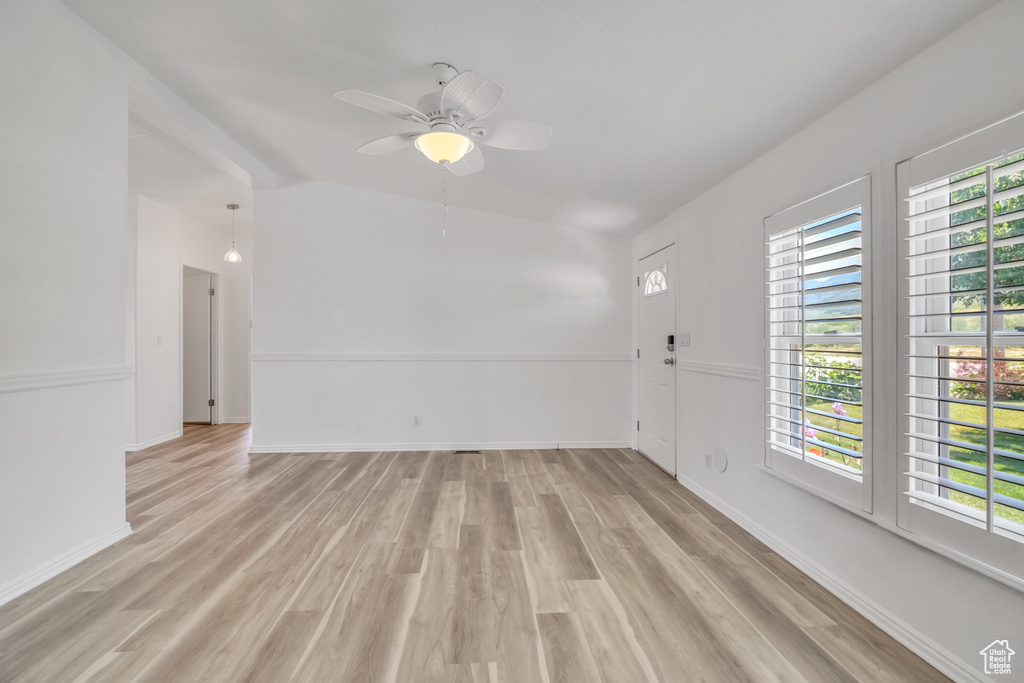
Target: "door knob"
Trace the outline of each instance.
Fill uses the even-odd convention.
[[[669,365],[674,365],[674,358],[668,358],[664,359],[664,364]]]

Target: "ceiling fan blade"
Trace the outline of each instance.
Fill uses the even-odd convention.
[[[441,95],[441,112],[448,117],[453,110],[461,113],[457,120],[473,121],[487,115],[497,106],[503,96],[504,88],[498,84],[474,72],[464,71],[447,83]]]
[[[484,168],[484,161],[482,153],[479,148],[474,146],[472,150],[466,154],[457,162],[447,164],[445,167],[455,175],[462,176],[478,172]]]
[[[363,154],[376,155],[397,151],[412,146],[416,138],[423,134],[421,133],[407,133],[389,136],[367,143],[357,149],[356,151]]]
[[[356,90],[344,90],[334,94],[336,98],[368,110],[402,119],[414,121],[421,123],[427,123],[428,119],[424,114],[413,108],[396,101],[377,95]]]
[[[475,142],[498,148],[513,150],[538,150],[547,147],[552,137],[552,129],[545,125],[533,122],[513,119],[487,119],[470,122],[466,127],[469,138]]]

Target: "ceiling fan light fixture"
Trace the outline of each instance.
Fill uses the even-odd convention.
[[[428,158],[456,176],[463,176],[482,171],[485,159],[480,149],[485,146],[511,150],[539,150],[548,146],[552,132],[548,126],[523,120],[485,118],[497,107],[503,96],[504,87],[472,71],[459,72],[447,63],[435,63],[434,68],[435,81],[441,86],[440,92],[432,92],[420,97],[416,109],[379,95],[351,89],[339,91],[334,95],[340,100],[369,111],[394,117],[418,126],[420,130],[393,134],[367,143],[357,148],[356,153],[372,155],[386,154],[414,146]]]
[[[437,163],[445,162],[452,163],[458,162],[466,154],[474,148],[473,142],[468,138],[457,133],[439,131],[435,131],[416,137],[415,146],[429,159]]]

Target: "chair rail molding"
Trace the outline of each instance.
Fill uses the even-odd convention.
[[[133,373],[132,368],[126,365],[89,368],[4,375],[0,375],[0,393],[9,393],[107,382],[127,380],[131,378]]]
[[[415,361],[467,362],[626,362],[634,360],[630,353],[578,353],[574,354],[560,353],[440,353],[382,352],[361,353],[349,352],[312,352],[282,353],[265,352],[249,354],[252,362],[392,362]]]

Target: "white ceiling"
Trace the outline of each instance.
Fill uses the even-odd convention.
[[[431,88],[430,63],[442,61],[486,75],[505,86],[507,95],[494,116],[537,120],[554,128],[553,144],[545,151],[515,152],[485,148],[485,171],[448,182],[452,204],[574,226],[634,235],[834,107],[994,3],[990,0],[589,0],[297,0],[261,3],[215,0],[63,0],[70,7],[277,172],[436,201],[440,200],[440,170],[412,149],[372,158],[352,151],[364,142],[407,129],[403,122],[358,109],[331,96],[348,87],[377,93],[412,105]]]
[[[146,195],[207,225],[230,227],[232,218],[231,211],[226,208],[229,203],[239,204],[236,219],[238,229],[244,229],[252,225],[252,189],[226,173],[167,135],[149,122],[141,122],[134,116],[130,121],[128,148],[128,193]]]

